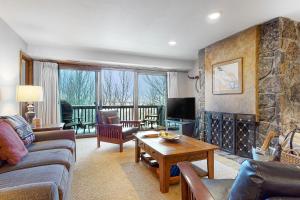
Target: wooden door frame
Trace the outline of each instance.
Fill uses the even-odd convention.
[[[22,74],[22,60],[26,61],[25,62],[25,85],[33,85],[33,59],[28,55],[22,51],[20,51],[20,65],[19,80],[19,84],[21,84]]]

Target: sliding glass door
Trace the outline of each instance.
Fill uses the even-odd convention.
[[[69,124],[73,128],[77,130],[77,135],[95,134],[96,114],[96,109],[102,109],[106,110],[117,109],[121,120],[142,120],[142,129],[159,128],[164,127],[165,119],[167,89],[167,81],[165,73],[149,73],[132,70],[104,69],[92,71],[72,69],[67,69],[61,68],[59,71],[59,79],[62,113],[62,121]],[[63,104],[69,105],[70,109],[65,108]]]
[[[167,80],[165,74],[139,73],[138,78],[138,114],[139,120],[142,120],[143,122],[144,129],[154,128],[158,129],[163,127],[165,123],[166,97],[167,99]]]
[[[59,69],[59,86],[61,102],[61,106],[62,120],[65,124],[76,130],[78,135],[81,134],[95,134],[95,129],[96,93],[96,72],[92,71],[77,70],[71,69]]]
[[[134,97],[134,72],[130,71],[120,70],[101,70],[102,77],[101,78],[102,91],[101,100],[102,104],[102,109],[114,109],[118,110],[119,116],[121,120],[134,120],[134,105],[133,101]]]

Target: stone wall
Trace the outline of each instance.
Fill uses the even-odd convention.
[[[282,44],[281,49],[283,53],[283,61],[280,67],[279,76],[281,81],[282,89],[282,93],[279,98],[280,102],[280,113],[283,132],[292,129],[296,126],[300,127],[300,23],[283,18],[281,23],[283,32],[282,33]]]
[[[200,132],[200,139],[204,140],[205,135],[204,134],[205,125],[204,112],[202,111],[205,111],[205,49],[202,49],[198,51],[198,58],[197,62],[198,66],[197,67],[199,71],[199,76],[198,85],[199,91],[196,91],[195,94],[196,100],[196,104],[197,116],[201,117],[200,118],[199,124]]]
[[[296,126],[300,126],[300,45],[300,24],[287,18],[277,18],[261,25],[261,33],[259,50],[258,79],[258,96],[259,118],[258,141],[258,145],[260,145],[269,130],[275,130],[282,134]]]
[[[199,93],[197,93],[196,98],[197,103],[196,107],[198,112],[204,111],[205,109],[205,49],[200,49],[198,53],[198,63],[200,79],[199,80]]]
[[[283,57],[282,53],[280,49],[280,40],[281,42],[279,26],[280,28],[280,18],[275,19],[261,25],[261,30],[259,50],[258,75],[258,112],[259,117],[258,140],[258,144],[261,144],[267,133],[270,129],[274,129],[279,131],[280,127],[280,121],[279,112],[280,114],[279,96],[281,92],[280,82],[278,74],[278,67],[283,61],[282,57]]]

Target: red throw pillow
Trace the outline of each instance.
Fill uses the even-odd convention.
[[[5,160],[10,164],[14,165],[18,163],[28,152],[28,151],[24,145],[24,144],[15,131],[8,123],[4,121],[0,121],[0,160]]]

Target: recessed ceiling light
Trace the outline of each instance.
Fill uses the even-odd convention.
[[[219,12],[213,12],[208,15],[208,19],[212,20],[216,20],[220,18],[221,17],[221,13]]]
[[[168,42],[169,46],[176,46],[177,42],[173,40],[172,40]]]

